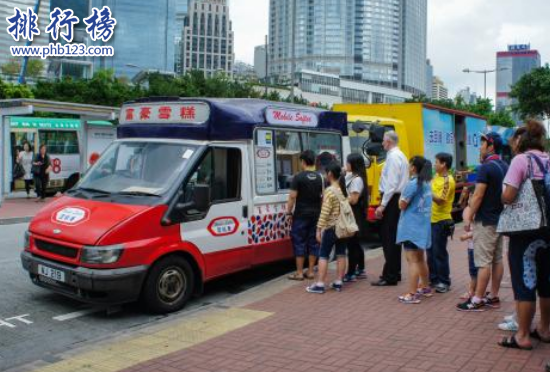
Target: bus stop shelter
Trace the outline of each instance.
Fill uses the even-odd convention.
[[[44,112],[53,113],[61,115],[73,115],[78,117],[80,121],[80,148],[83,155],[87,153],[86,143],[87,123],[91,121],[102,120],[112,121],[118,117],[119,108],[114,107],[72,103],[55,101],[31,99],[8,99],[4,100],[0,100],[0,207],[6,194],[10,193],[12,150],[10,144],[10,128],[9,117],[14,116],[31,116],[38,112]],[[81,156],[81,171],[85,171],[87,164],[85,156]]]

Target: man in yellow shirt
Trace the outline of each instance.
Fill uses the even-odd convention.
[[[449,235],[449,227],[452,222],[452,218],[451,214],[455,195],[455,180],[449,172],[452,166],[453,159],[451,154],[443,153],[436,154],[435,166],[436,174],[432,182],[433,205],[432,208],[432,245],[428,252],[428,263],[430,274],[430,281],[432,285],[438,293],[444,293],[448,292],[451,286],[449,257],[447,246]]]

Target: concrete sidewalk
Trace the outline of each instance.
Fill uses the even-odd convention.
[[[501,296],[503,303],[502,309],[476,313],[461,313],[454,309],[468,282],[466,245],[453,241],[450,246],[452,265],[453,290],[446,294],[437,294],[417,305],[398,304],[397,297],[406,291],[405,282],[396,287],[374,288],[366,280],[349,284],[342,293],[330,292],[323,295],[305,293],[306,282],[290,283],[284,279],[256,288],[243,299],[210,308],[199,313],[145,329],[65,355],[60,362],[31,368],[41,372],[113,372],[117,371],[134,372],[238,372],[242,371],[277,372],[301,371],[368,372],[542,372],[546,363],[550,358],[550,345],[534,342],[535,349],[531,351],[503,349],[496,342],[508,333],[497,330],[497,324],[513,310],[512,294],[509,283],[505,283]],[[378,277],[383,263],[379,249],[367,264],[370,280]]]

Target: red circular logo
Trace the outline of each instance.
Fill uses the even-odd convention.
[[[100,155],[99,153],[95,152],[93,152],[90,156],[89,160],[89,164],[92,165],[94,165],[97,160],[99,159]]]
[[[61,160],[58,158],[56,158],[52,160],[52,168],[53,172],[57,174],[61,172]]]

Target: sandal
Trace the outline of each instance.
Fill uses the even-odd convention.
[[[512,337],[507,337],[503,338],[499,343],[498,341],[498,345],[502,347],[515,349],[524,350],[531,350],[534,348],[531,346],[522,346],[518,344],[516,339],[515,336],[510,336]]]
[[[313,274],[308,274],[304,276],[306,280],[307,279],[309,280],[313,280],[315,279],[315,275]]]
[[[297,274],[299,273],[294,273],[288,276],[289,281],[290,280],[298,281],[302,281],[304,280],[304,276],[303,275],[301,276]]]
[[[530,333],[530,337],[535,339],[543,343],[550,343],[550,339],[546,339],[542,338],[542,337],[539,333],[537,329],[535,329]]]

